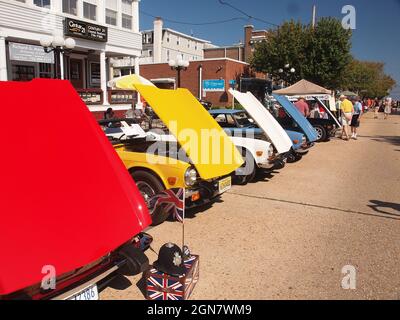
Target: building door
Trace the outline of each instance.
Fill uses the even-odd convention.
[[[70,66],[70,74],[69,72],[70,77],[70,81],[75,88],[84,88],[83,73],[83,61],[78,59],[70,59],[69,68]]]

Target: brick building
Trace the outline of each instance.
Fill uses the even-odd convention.
[[[267,30],[254,30],[254,26],[250,25],[246,25],[244,28],[244,43],[241,43],[230,46],[207,48],[204,49],[204,59],[223,58],[229,58],[245,62],[249,62],[253,54],[256,44],[261,42],[266,41],[268,32]]]
[[[247,78],[251,76],[248,64],[242,61],[235,60],[228,58],[217,58],[215,59],[207,59],[195,61],[191,61],[187,70],[181,72],[181,87],[189,89],[194,96],[211,102],[216,106],[232,106],[232,97],[227,93],[230,86],[230,81],[234,80],[238,89],[240,86],[241,78]],[[167,63],[151,64],[141,65],[141,75],[150,80],[160,87],[167,88],[174,88],[176,82],[177,72],[171,69]],[[206,80],[224,80],[224,88],[220,91],[209,91],[203,87]]]

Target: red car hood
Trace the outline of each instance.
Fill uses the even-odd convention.
[[[2,138],[0,164],[0,295],[11,293],[42,281],[42,268],[46,265],[54,266],[58,276],[92,262],[112,251],[147,227],[152,222],[146,206],[131,177],[86,106],[68,81],[37,79],[27,83],[0,82],[0,101],[2,118],[0,128]]]

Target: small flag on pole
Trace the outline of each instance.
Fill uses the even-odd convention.
[[[158,207],[162,206],[164,211],[165,210],[169,212],[173,215],[174,219],[182,223],[184,222],[185,212],[185,188],[173,188],[164,191],[156,195],[150,199],[150,204],[155,204],[152,207],[152,212],[154,212]]]

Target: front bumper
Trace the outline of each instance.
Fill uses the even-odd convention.
[[[219,187],[219,182],[224,179],[230,177],[229,175],[208,181],[204,180],[199,181],[193,188],[186,189],[185,194],[185,205],[187,209],[193,208],[207,204],[211,202],[216,199],[226,191],[220,192]]]
[[[301,146],[301,148],[295,150],[296,153],[300,154],[304,154],[308,153],[309,149],[315,145],[315,143],[313,142],[311,143],[306,143]]]
[[[275,155],[269,158],[267,163],[258,164],[258,167],[262,169],[266,169],[266,170],[284,166],[284,165],[287,161],[287,154],[278,154],[280,155]]]

